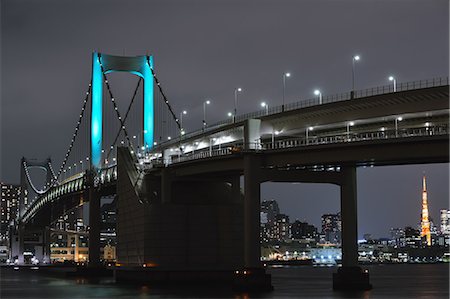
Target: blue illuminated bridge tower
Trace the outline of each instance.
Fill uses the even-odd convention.
[[[94,168],[99,168],[101,163],[103,124],[102,116],[103,106],[103,84],[106,79],[105,75],[114,72],[127,72],[142,77],[144,82],[143,111],[143,125],[142,123],[143,144],[145,148],[150,149],[154,143],[154,89],[153,66],[153,56],[147,56],[128,57],[108,55],[94,52],[92,58],[92,90],[91,113],[91,162]]]

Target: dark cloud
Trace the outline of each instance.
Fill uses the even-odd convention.
[[[109,1],[3,0],[1,9],[2,91],[1,115],[2,133],[1,179],[10,182],[18,182],[20,156],[43,158],[51,154],[55,161],[61,161],[69,141],[90,75],[91,51],[98,50],[112,54],[138,55],[149,52],[154,55],[158,75],[176,110],[190,109],[184,121],[189,131],[201,126],[201,103],[207,96],[213,100],[209,116],[212,121],[223,119],[233,105],[233,90],[238,85],[244,88],[239,105],[239,113],[258,109],[262,98],[272,105],[281,104],[281,75],[287,69],[294,74],[288,82],[286,100],[292,101],[311,97],[313,89],[318,87],[326,94],[349,91],[351,76],[351,56],[358,52],[362,58],[357,67],[356,86],[362,88],[385,84],[388,74],[395,74],[400,82],[448,75],[448,1],[146,1]],[[365,222],[366,212],[373,208],[370,203],[378,202],[387,209],[392,206],[399,220],[385,210],[388,216],[383,218],[395,225],[410,224],[412,213],[417,218],[420,194],[407,193],[419,186],[423,166],[386,169],[359,170],[362,217],[360,223],[364,232],[371,230],[375,222]],[[437,171],[436,179],[447,178],[435,189],[439,196],[430,198],[432,209],[448,207],[448,179],[447,166],[425,166],[430,173]],[[130,89],[116,88],[119,98],[128,98],[136,81],[128,79],[122,84]],[[324,200],[337,192],[319,188],[311,193],[308,186],[303,193],[312,195],[315,191]],[[396,195],[394,200],[376,193],[372,189],[382,185]],[[278,188],[265,188],[284,203],[289,194]],[[329,211],[327,205],[314,210],[315,214]],[[291,216],[300,218],[304,215],[299,211]],[[374,232],[383,233],[378,225]],[[414,210],[400,208],[414,206]]]

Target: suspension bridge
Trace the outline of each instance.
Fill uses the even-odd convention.
[[[270,286],[270,276],[266,274],[260,260],[260,184],[264,182],[303,182],[336,184],[341,187],[342,239],[342,253],[343,267],[332,277],[335,288],[369,288],[369,275],[358,267],[357,254],[356,167],[448,162],[449,77],[396,84],[396,90],[390,85],[300,101],[252,113],[237,115],[193,132],[185,131],[158,79],[151,56],[125,57],[93,53],[91,79],[87,85],[79,116],[60,167],[55,172],[51,160],[33,161],[23,158],[21,162],[21,183],[27,191],[22,193],[20,212],[14,227],[18,237],[17,256],[23,255],[23,235],[27,230],[47,227],[69,209],[89,202],[89,265],[97,266],[99,262],[100,197],[110,195],[117,196],[117,277],[124,280],[135,279],[144,269],[149,277],[160,279],[162,273],[174,273],[181,270],[200,279],[232,279],[237,285]],[[127,72],[137,76],[136,86],[129,101],[117,98],[108,78],[111,72]],[[32,167],[46,171],[44,187],[33,182],[29,172]],[[240,185],[240,177],[244,176],[244,186]],[[47,243],[43,255],[49,255]]]

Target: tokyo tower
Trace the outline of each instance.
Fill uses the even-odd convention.
[[[431,246],[431,242],[430,225],[428,207],[427,195],[426,186],[426,177],[424,174],[423,179],[423,183],[422,200],[422,204],[421,225],[421,237],[427,236],[426,237],[426,241],[428,246]]]

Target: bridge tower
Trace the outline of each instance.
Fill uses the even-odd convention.
[[[30,196],[34,196],[33,193],[37,195],[41,195],[50,188],[56,177],[52,167],[51,160],[50,158],[40,161],[32,159],[28,159],[22,156],[21,163],[21,174],[20,178],[21,192],[19,200],[19,215],[22,216],[23,210],[35,199]],[[45,177],[46,175],[45,184],[42,190],[35,186],[33,183],[30,176],[29,170],[35,168],[45,171]]]
[[[92,166],[96,169],[100,168],[101,161],[102,139],[103,128],[102,128],[103,84],[106,81],[107,82],[105,75],[113,72],[127,72],[143,78],[144,82],[143,116],[142,131],[141,139],[146,149],[152,148],[154,143],[154,109],[153,56],[141,56],[131,57],[108,55],[94,52],[92,58],[92,64],[91,125],[91,160]]]

